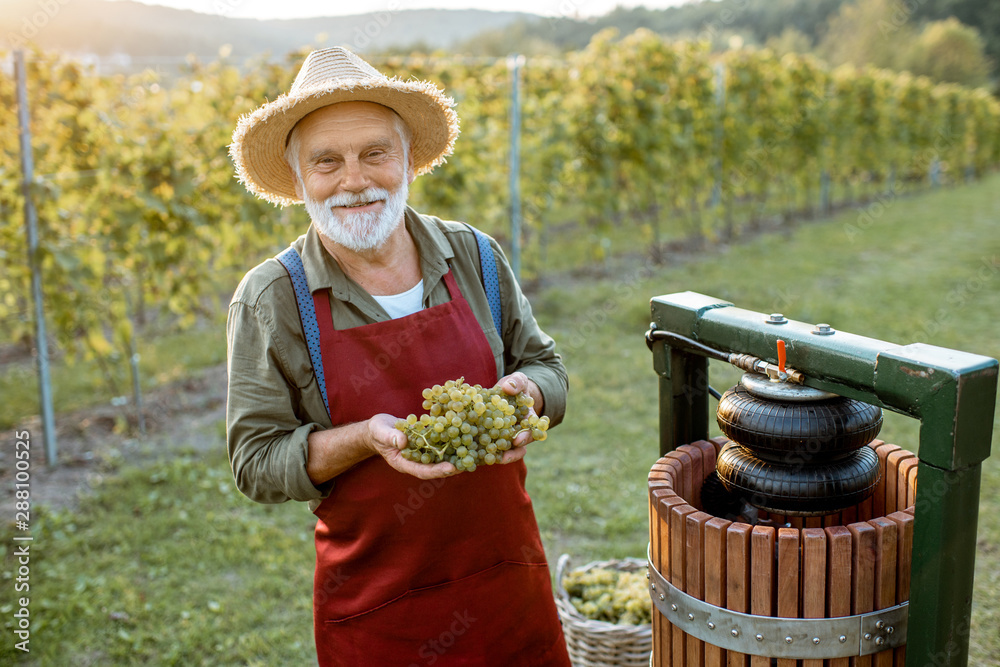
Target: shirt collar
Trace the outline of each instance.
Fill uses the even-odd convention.
[[[404,222],[416,245],[420,257],[422,276],[427,294],[448,270],[448,263],[454,256],[454,251],[446,236],[440,228],[407,206],[404,213]],[[330,289],[335,297],[342,300],[351,300],[351,291],[361,289],[346,276],[334,258],[325,250],[315,225],[311,224],[304,237],[300,251],[310,290]]]

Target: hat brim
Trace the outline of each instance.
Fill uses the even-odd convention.
[[[410,150],[416,175],[426,173],[443,162],[451,152],[459,132],[459,124],[453,100],[430,82],[404,81],[396,79],[340,80],[335,84],[307,88],[283,95],[240,119],[229,148],[239,179],[250,191],[264,199],[280,206],[302,203],[295,191],[294,177],[285,160],[286,140],[294,125],[311,112],[328,105],[350,101],[364,101],[378,103],[395,111],[410,128],[412,137]]]

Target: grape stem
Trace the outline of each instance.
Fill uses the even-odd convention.
[[[433,451],[434,451],[437,456],[438,461],[442,461],[444,457],[444,453],[447,445],[443,446],[440,450],[436,448],[431,444],[427,443],[427,447]]]
[[[438,461],[442,461],[444,457],[444,452],[447,445],[446,445],[440,449],[436,448],[429,442],[424,434],[412,429],[407,433],[417,436],[422,440],[425,447],[435,452]]]
[[[424,446],[431,447],[429,442],[423,433],[413,430],[407,431],[408,435],[415,435],[423,440]]]

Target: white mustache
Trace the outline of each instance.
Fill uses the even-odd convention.
[[[358,193],[343,193],[339,195],[334,195],[325,200],[328,207],[347,207],[365,205],[377,201],[389,199],[390,193],[382,188],[370,188]]]
[[[408,192],[405,179],[396,190],[390,191],[384,188],[372,187],[359,192],[340,193],[321,201],[312,200],[309,196],[304,197],[307,211],[319,232],[336,243],[356,252],[380,248],[403,220]],[[382,210],[359,212],[348,209],[335,213],[336,208],[362,205],[375,201],[383,201]]]

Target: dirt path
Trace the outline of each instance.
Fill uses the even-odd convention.
[[[41,422],[38,417],[0,434],[0,521],[11,522],[14,518],[15,433],[27,430],[31,437],[30,497],[32,507],[74,508],[81,495],[87,493],[95,482],[124,465],[150,463],[169,451],[206,451],[225,448],[222,421],[225,417],[226,385],[226,366],[222,364],[196,373],[191,377],[150,391],[143,395],[146,435],[142,438],[136,429],[115,428],[126,416],[135,421],[130,407],[97,406],[56,417],[56,426],[59,464],[52,467],[46,466]],[[130,429],[134,433],[119,433]]]

